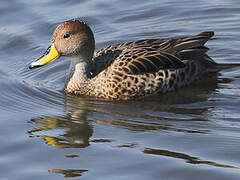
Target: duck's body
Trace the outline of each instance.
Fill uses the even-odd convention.
[[[109,99],[131,99],[159,93],[163,93],[174,90],[179,87],[186,85],[202,77],[208,70],[203,61],[210,61],[211,65],[214,62],[204,53],[208,50],[202,45],[213,35],[212,31],[207,33],[203,33],[197,36],[179,39],[155,39],[143,40],[115,45],[103,49],[95,53],[93,59],[93,63],[89,65],[91,74],[85,83],[78,86],[75,84],[79,80],[80,74],[76,73],[67,83],[65,87],[65,93],[73,93],[77,95],[86,95]]]
[[[44,57],[52,56],[46,60],[40,60],[31,64],[31,68],[41,66],[63,55],[72,57],[70,72],[65,85],[65,92],[78,95],[85,95],[108,99],[134,99],[140,97],[167,92],[188,84],[203,77],[210,72],[217,72],[222,69],[231,67],[236,65],[224,65],[216,63],[206,55],[208,49],[203,45],[215,34],[212,32],[204,32],[199,35],[181,38],[165,39],[149,39],[132,42],[124,43],[107,47],[93,54],[95,42],[92,32],[86,24],[77,20],[71,20],[59,25],[54,32],[50,54],[48,51]],[[53,54],[56,50],[57,55]]]

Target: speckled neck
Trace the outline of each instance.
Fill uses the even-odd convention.
[[[65,91],[69,92],[80,91],[87,91],[89,87],[89,83],[91,76],[91,70],[90,72],[91,66],[91,61],[85,60],[83,58],[79,57],[75,57],[73,58],[72,58],[68,76],[67,77],[65,84]]]

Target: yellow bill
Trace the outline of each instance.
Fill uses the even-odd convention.
[[[48,47],[48,48],[42,57],[40,58],[36,61],[30,64],[29,68],[31,69],[43,66],[59,58],[60,56],[60,55],[57,50],[54,44],[52,44],[52,45]]]

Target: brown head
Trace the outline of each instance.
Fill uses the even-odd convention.
[[[80,54],[84,56],[84,54],[88,54],[93,55],[95,47],[95,46],[94,36],[91,30],[88,26],[88,25],[81,21],[77,20],[70,20],[59,25],[55,30],[52,37],[52,43],[54,43],[58,52],[62,55],[65,56],[76,56]]]
[[[89,60],[92,58],[95,48],[95,43],[94,36],[91,30],[88,25],[81,21],[77,20],[69,20],[57,26],[53,33],[52,40],[52,44],[48,49],[44,56],[35,62],[34,62],[30,65],[30,69],[31,68],[42,66],[60,57],[61,56],[76,57],[80,56],[83,59]]]

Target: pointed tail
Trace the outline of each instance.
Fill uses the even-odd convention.
[[[240,69],[240,62],[239,64],[231,63],[226,64],[211,62],[212,63],[208,62],[207,65],[208,66],[205,66],[208,72],[218,72],[222,70],[230,69],[239,67]]]
[[[230,63],[226,64],[228,63],[224,64],[220,63],[216,63],[215,68],[219,70],[220,71],[221,70],[230,69],[238,67],[240,67],[240,64],[234,63]]]
[[[207,72],[218,72],[222,70],[230,69],[239,67],[240,69],[240,63],[217,63],[211,59],[208,55],[205,54],[203,60],[201,61],[200,62],[203,67],[205,67],[205,70],[207,70]]]

